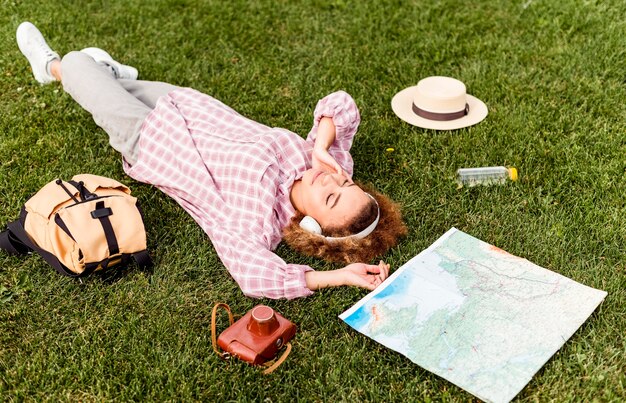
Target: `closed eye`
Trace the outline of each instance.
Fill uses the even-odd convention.
[[[341,187],[347,187],[356,186],[356,184],[346,179],[342,184]],[[340,192],[334,200],[332,206],[329,207],[332,208],[336,206],[341,196],[341,194]],[[331,197],[334,196],[334,193],[332,193],[327,197],[326,202],[327,206],[329,202]],[[348,184],[348,186],[345,185]]]

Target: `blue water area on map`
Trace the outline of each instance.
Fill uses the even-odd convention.
[[[366,310],[364,305],[363,305],[357,309],[348,317],[343,320],[355,329],[358,330],[368,323],[370,316],[369,312]]]
[[[373,295],[372,300],[380,300],[394,295],[402,295],[404,291],[408,288],[410,282],[408,279],[410,272],[405,271],[396,278],[384,289],[374,296]],[[362,305],[357,309],[348,317],[344,321],[357,330],[367,324],[371,317],[371,314],[369,308],[369,303],[367,303]]]

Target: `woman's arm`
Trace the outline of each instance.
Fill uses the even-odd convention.
[[[334,142],[336,138],[336,128],[332,118],[330,117],[322,117],[319,122],[317,132],[317,136],[315,140],[315,146],[323,149],[327,151]]]
[[[314,271],[309,267],[304,265],[288,264],[271,251],[241,235],[232,234],[224,231],[217,237],[212,237],[213,244],[221,259],[246,296],[258,298],[263,297],[275,299],[284,298],[289,299],[311,295],[315,291],[323,288],[341,286],[355,286],[371,290],[379,286],[389,276],[389,266],[382,261],[377,265],[372,265],[361,263],[350,264],[340,269],[329,271]]]
[[[353,162],[349,152],[352,144],[352,140],[358,129],[360,121],[360,115],[356,104],[350,95],[343,91],[338,91],[328,95],[318,102],[314,112],[314,124],[306,140],[313,146],[313,163],[325,163],[328,171],[336,172],[340,169],[350,177],[352,176]],[[320,169],[323,165],[313,166]],[[319,153],[317,158],[315,152]]]
[[[323,288],[341,286],[356,286],[372,290],[379,286],[388,276],[390,266],[382,261],[377,265],[370,265],[362,263],[354,263],[337,270],[329,271],[310,271],[305,273],[305,277],[307,288],[314,291]]]
[[[315,140],[312,155],[312,164],[313,168],[321,169],[326,171],[335,172],[342,174],[342,168],[333,157],[329,154],[328,150],[335,141],[336,137],[336,129],[332,118],[328,117],[323,117],[320,121],[317,130],[317,136]]]

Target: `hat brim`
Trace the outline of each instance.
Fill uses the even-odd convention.
[[[471,126],[480,122],[487,116],[488,112],[487,106],[479,99],[471,95],[467,94],[466,99],[469,106],[469,113],[465,116],[461,118],[448,121],[437,121],[424,118],[414,113],[412,109],[413,99],[413,94],[415,93],[417,86],[411,86],[397,93],[393,98],[391,102],[392,109],[399,118],[412,125],[427,129],[442,130],[453,130]]]

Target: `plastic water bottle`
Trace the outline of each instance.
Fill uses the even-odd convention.
[[[508,168],[503,166],[497,166],[495,167],[461,168],[457,170],[457,182],[461,188],[463,186],[473,187],[471,186],[481,185],[504,184],[508,178],[513,181],[518,180],[517,169],[512,167]]]

